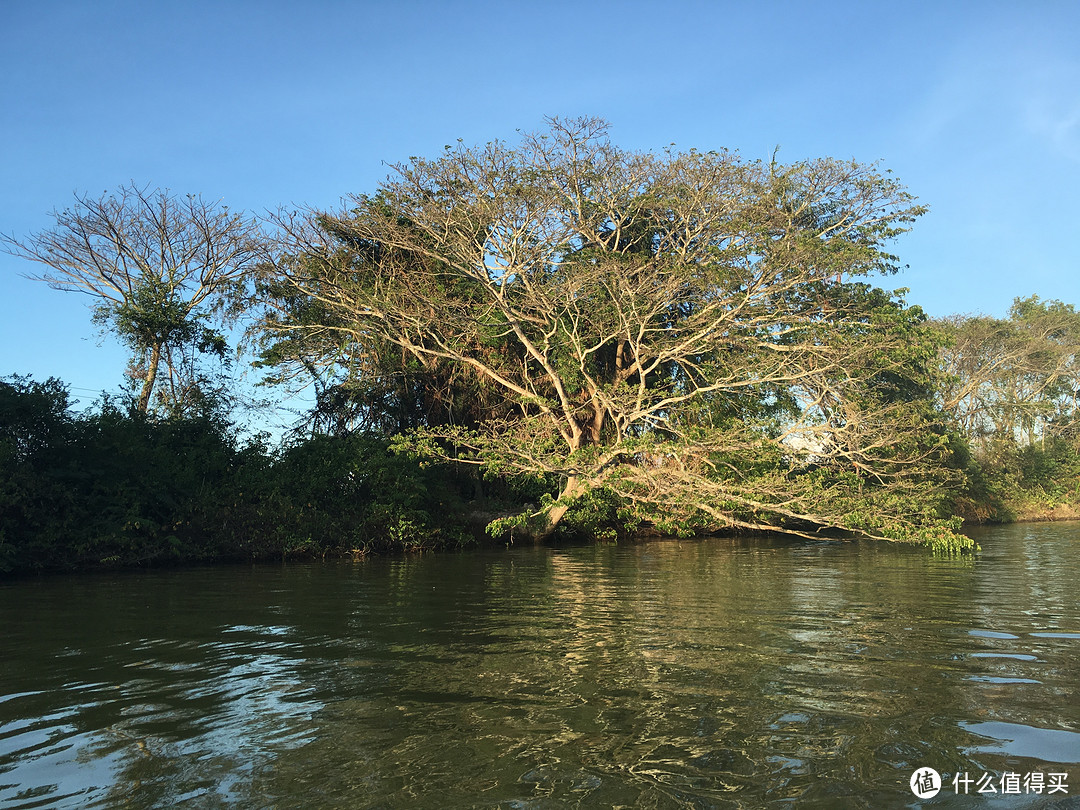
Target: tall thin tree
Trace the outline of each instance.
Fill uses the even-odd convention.
[[[156,389],[160,406],[170,411],[182,410],[198,394],[199,380],[194,359],[210,353],[224,359],[227,346],[222,330],[238,312],[249,270],[257,256],[258,234],[256,223],[218,202],[209,202],[196,195],[177,196],[168,191],[130,184],[96,198],[76,193],[74,206],[53,213],[54,226],[22,238],[0,234],[0,248],[11,254],[45,265],[47,269],[36,277],[56,289],[86,293],[95,298],[94,319],[114,331],[132,352],[130,369],[140,388],[135,405],[143,413],[149,412]],[[163,371],[167,384],[160,385]]]

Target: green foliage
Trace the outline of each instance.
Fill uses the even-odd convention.
[[[604,487],[589,491],[575,500],[564,516],[558,527],[558,532],[563,536],[578,538],[587,538],[608,542],[615,542],[632,534],[641,521],[628,506],[624,499]]]
[[[916,542],[930,548],[934,554],[939,556],[956,557],[979,552],[981,548],[975,543],[973,539],[957,532],[958,526],[937,526],[921,528],[912,539]]]
[[[641,519],[624,499],[607,489],[599,488],[587,492],[571,501],[568,510],[556,529],[555,538],[567,540],[590,540],[613,543],[632,535],[641,523]],[[534,535],[532,523],[542,517],[543,511],[555,503],[555,499],[548,493],[543,493],[539,499],[541,511],[537,513],[522,512],[518,514],[496,519],[487,525],[486,532],[493,538],[513,537],[515,530],[522,531],[528,536]]]
[[[202,323],[209,318],[209,313],[192,311],[189,305],[177,300],[169,285],[158,279],[147,278],[141,281],[124,300],[116,304],[100,304],[95,310],[95,321],[102,325],[111,325],[119,337],[134,353],[144,353],[156,346],[193,344],[200,353],[210,353],[223,360],[228,349],[224,336],[209,329]]]

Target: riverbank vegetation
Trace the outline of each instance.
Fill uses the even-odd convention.
[[[961,316],[937,321],[874,281],[898,272],[891,245],[925,210],[886,171],[827,159],[790,164],[745,161],[730,152],[629,152],[612,145],[602,120],[553,120],[545,132],[523,136],[519,145],[450,146],[436,159],[410,158],[373,194],[353,197],[342,211],[283,211],[259,223],[202,201],[129,187],[57,215],[54,230],[4,242],[9,251],[47,266],[43,281],[96,296],[95,318],[129,345],[131,395],[74,415],[62,383],[10,377],[0,385],[0,571],[455,546],[486,536],[502,540],[577,535],[614,539],[639,533],[778,531],[804,537],[842,535],[919,542],[954,552],[971,546],[956,530],[962,522],[1070,515],[1080,502],[1077,418],[1079,318],[1071,304],[1019,299],[1006,319]],[[314,410],[278,447],[243,435],[231,418],[229,327],[246,324],[245,345],[268,386],[315,388]]]
[[[65,388],[55,379],[42,383],[10,377],[0,386],[0,571],[52,569],[234,559],[257,559],[441,547],[467,541],[461,501],[450,479],[390,451],[388,439],[370,434],[316,435],[272,450],[259,438],[240,441],[230,422],[211,413],[155,418],[110,402],[82,414],[71,413]]]

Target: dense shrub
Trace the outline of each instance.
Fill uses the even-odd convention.
[[[454,516],[461,514],[454,488],[438,468],[422,468],[415,460],[391,452],[385,439],[368,435],[316,436],[273,453],[261,439],[241,442],[229,421],[210,415],[160,420],[107,402],[92,413],[72,415],[65,387],[53,378],[41,384],[22,377],[0,381],[0,572],[77,568],[104,565],[141,565],[193,561],[437,547],[465,543],[467,536]]]
[[[1074,439],[1053,437],[1040,443],[1020,446],[1011,441],[998,442],[969,457],[966,467],[967,484],[956,500],[956,511],[971,522],[998,522],[1074,516],[1080,511],[1080,452]]]

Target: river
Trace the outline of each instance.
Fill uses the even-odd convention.
[[[560,548],[523,547],[334,563],[241,566],[46,577],[0,583],[0,808],[229,808],[916,807],[910,776],[925,767],[941,773],[940,793],[928,804],[946,807],[1072,807],[1080,794],[1080,523],[1007,526],[978,532],[983,551],[975,560],[943,560],[921,550],[878,543],[792,542],[757,537]]]

